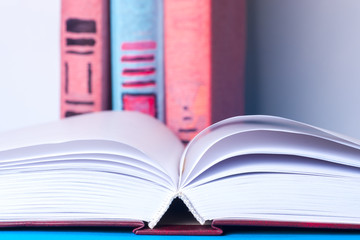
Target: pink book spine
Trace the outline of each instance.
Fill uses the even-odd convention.
[[[110,98],[109,51],[109,31],[108,0],[62,0],[61,25],[61,116],[62,118],[89,112],[105,110],[110,108]]]
[[[185,144],[189,141],[200,131],[211,124],[211,36],[211,0],[165,0],[164,12],[165,38],[165,75],[166,123],[180,138]]]

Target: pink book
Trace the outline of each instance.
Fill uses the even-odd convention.
[[[165,0],[164,8],[165,42],[165,77],[166,123],[177,135],[186,144],[198,133],[213,122],[236,115],[242,114],[244,105],[243,96],[243,82],[245,47],[245,1],[233,0],[227,0],[219,2],[208,0],[185,0],[181,1],[171,0]]]
[[[109,31],[108,0],[79,0],[75,1],[67,0],[62,0],[61,25],[61,117],[67,117],[84,113],[104,110],[110,107],[110,87],[109,66]]]

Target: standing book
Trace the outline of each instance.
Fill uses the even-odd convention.
[[[188,143],[196,134],[212,123],[231,116],[242,114],[244,106],[243,91],[245,48],[245,0],[225,0],[221,1],[211,0],[184,0],[180,1],[174,0],[164,0],[165,78],[165,87],[166,123],[180,138],[184,143]]]
[[[62,0],[61,25],[61,117],[67,117],[84,113],[104,110],[110,108],[110,87],[109,48],[109,33],[108,0]]]
[[[0,227],[36,226],[134,226],[136,234],[195,234],[202,235],[221,234],[220,225],[282,226],[360,229],[360,195],[358,191],[360,186],[360,141],[302,123],[282,118],[269,116],[243,116],[230,118],[219,122],[202,131],[184,148],[180,140],[161,122],[147,115],[136,112],[102,112],[83,115],[25,129],[3,133],[0,137]],[[184,203],[199,224],[193,225],[176,223],[177,215],[172,223],[160,220],[167,211],[174,199]]]
[[[112,54],[111,58],[112,74],[112,98],[113,110],[131,110],[143,112],[164,121],[164,90],[163,67],[163,0],[110,0],[111,24],[111,50]]]

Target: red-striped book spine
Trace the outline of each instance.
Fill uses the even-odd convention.
[[[111,46],[112,96],[112,106],[113,110],[118,110],[139,111],[164,121],[164,108],[163,45],[163,0],[111,0],[110,4]]]
[[[61,117],[67,117],[84,113],[110,109],[109,41],[109,7],[108,0],[62,0],[61,19]]]

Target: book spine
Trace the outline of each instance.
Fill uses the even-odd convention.
[[[211,20],[211,0],[165,0],[164,12],[165,38],[165,77],[166,107],[166,123],[179,137],[185,144],[189,141],[200,131],[211,124],[211,119]]]
[[[164,121],[164,91],[163,68],[163,0],[110,0],[111,44],[112,98],[113,110],[131,110],[143,112]]]
[[[212,124],[227,118],[244,114],[245,102],[245,92],[244,88],[246,40],[246,0],[211,0],[211,60],[212,93],[211,91]],[[249,103],[254,105],[253,101]],[[252,94],[250,93],[248,97]]]
[[[109,39],[108,0],[62,0],[61,19],[61,117],[67,117],[84,113],[109,109],[110,105],[110,87],[109,54]]]

